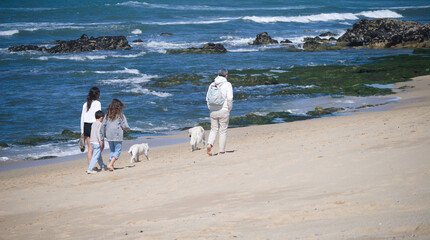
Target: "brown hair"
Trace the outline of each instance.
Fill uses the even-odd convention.
[[[89,91],[87,98],[87,113],[91,107],[92,103],[94,100],[98,100],[100,96],[100,92],[99,88],[95,87],[92,87]]]
[[[123,113],[122,109],[126,107],[125,106],[121,101],[117,99],[113,99],[109,105],[107,109],[107,119],[112,121],[118,118],[122,118]]]

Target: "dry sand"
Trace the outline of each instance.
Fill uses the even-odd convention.
[[[44,166],[0,172],[0,239],[368,239],[430,239],[430,76],[423,76],[402,84],[416,87],[396,94],[404,101],[383,112],[365,112],[350,116],[335,117],[281,124],[228,129],[228,154],[210,157],[202,150],[191,152],[191,147],[187,143],[150,149],[151,160],[129,165],[129,153],[123,152],[114,172],[104,172],[86,175],[87,160],[83,159]]]

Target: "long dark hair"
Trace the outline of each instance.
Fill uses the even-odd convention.
[[[98,100],[100,96],[100,91],[98,87],[92,87],[89,91],[87,98],[87,110],[88,112],[91,107],[91,105],[94,100]]]
[[[109,120],[113,121],[118,118],[122,118],[123,113],[122,109],[126,107],[125,106],[119,99],[113,99],[109,105],[107,109],[107,115],[106,113],[108,120]]]

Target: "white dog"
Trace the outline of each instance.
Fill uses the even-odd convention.
[[[197,126],[189,129],[190,144],[192,147],[192,151],[194,151],[198,149],[196,145],[202,142],[204,146],[206,145],[204,129],[200,126]]]
[[[144,154],[149,161],[150,159],[148,155],[149,147],[150,146],[146,143],[143,143],[139,144],[135,144],[130,147],[129,151],[128,151],[131,155],[130,163],[133,163],[133,161],[138,162],[139,160],[139,155],[140,155]]]

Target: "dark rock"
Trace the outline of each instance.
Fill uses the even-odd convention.
[[[0,149],[9,147],[9,145],[5,142],[0,142]]]
[[[12,47],[11,47],[7,49],[12,52],[25,51],[31,51],[29,50],[36,51],[46,51],[48,50],[44,47],[40,47],[33,45],[20,45],[22,46]]]
[[[66,129],[64,129],[61,134],[58,134],[54,136],[61,138],[64,138],[79,139],[81,134],[79,133],[81,132],[74,132],[70,130]]]
[[[328,31],[328,32],[320,34],[319,36],[323,37],[328,36],[338,36],[338,34],[332,33]]]
[[[278,41],[273,39],[269,36],[267,32],[263,32],[263,33],[257,35],[256,38],[251,45],[259,45],[274,44],[278,44]]]
[[[352,29],[348,29],[346,33],[337,40],[337,45],[352,46],[363,46],[373,48],[403,48],[430,47],[430,23],[425,24],[409,21],[404,21],[392,19],[381,19],[371,20],[363,19],[354,24]]]
[[[24,51],[31,50],[42,51],[46,51],[50,53],[62,53],[79,52],[99,50],[118,50],[122,49],[127,50],[131,48],[127,40],[124,36],[104,36],[96,38],[92,37],[90,38],[84,33],[78,40],[64,41],[56,40],[57,45],[49,49],[42,47],[33,46],[29,45],[25,46],[13,47],[9,48],[9,51]]]
[[[308,110],[307,115],[314,116],[318,116],[327,115],[335,113],[335,112],[340,113],[345,109],[341,108],[337,108],[333,107],[328,108],[316,107],[314,111],[309,111]]]
[[[304,38],[304,42],[323,42],[323,38],[322,40],[321,38],[317,36],[318,37],[311,38],[313,37],[308,37]]]
[[[308,41],[304,43],[303,46],[304,49],[314,49],[318,48],[321,44],[321,43],[314,41]]]
[[[328,41],[337,41],[337,39],[333,37],[330,37]]]
[[[280,42],[280,44],[286,44],[291,43],[293,42],[287,39],[285,39],[285,40]]]
[[[313,37],[306,37],[308,38],[304,38],[304,42],[303,47],[305,49],[315,49],[319,47],[321,45],[322,39],[319,37],[311,38]]]
[[[227,51],[223,45],[221,44],[208,43],[204,44],[203,48],[190,48],[179,50],[168,50],[167,53],[170,54],[202,54],[221,53],[226,53]]]
[[[80,39],[75,40],[67,41],[60,44],[49,49],[48,48],[48,52],[53,53],[62,53],[77,52],[81,52],[99,50],[127,50],[132,49],[128,43],[127,39],[123,36],[104,36],[96,38],[91,37],[90,40],[86,34],[83,34]]]
[[[135,40],[132,42],[143,42],[143,40],[139,39]]]
[[[159,35],[164,36],[171,36],[174,34],[168,33],[162,33]]]

